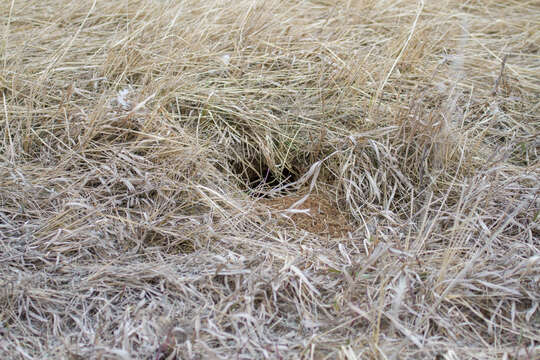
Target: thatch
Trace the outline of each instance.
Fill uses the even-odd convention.
[[[540,352],[540,170],[538,161],[540,117],[540,4],[535,1],[403,1],[115,0],[0,1],[0,353],[1,359],[400,359],[404,358],[473,359],[538,359]]]

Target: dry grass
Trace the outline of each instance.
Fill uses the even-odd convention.
[[[345,1],[212,0],[28,1],[0,1],[0,357],[4,359],[385,359],[418,358],[457,359],[538,359],[540,355],[540,170],[538,161],[540,117],[540,3],[520,0],[430,1],[397,0]]]

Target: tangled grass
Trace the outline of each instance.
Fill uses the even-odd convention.
[[[297,359],[399,359],[403,358],[472,359],[538,359],[540,352],[539,130],[540,124],[540,3],[519,0],[431,1],[396,0],[346,1],[212,0],[0,1],[1,36],[0,41],[0,358],[7,359]]]

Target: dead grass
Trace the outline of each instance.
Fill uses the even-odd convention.
[[[6,359],[182,359],[242,358],[367,359],[429,358],[444,359],[537,359],[540,353],[540,201],[539,196],[540,5],[534,1],[264,1],[252,0],[10,1],[0,1],[0,357]]]

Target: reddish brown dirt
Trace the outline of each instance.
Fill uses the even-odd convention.
[[[309,209],[309,214],[305,213],[292,213],[287,211],[294,203],[303,198],[304,195],[292,195],[270,199],[261,199],[260,202],[265,205],[277,210],[277,216],[281,217],[280,213],[289,216],[290,220],[283,216],[283,221],[290,223],[292,221],[297,228],[319,235],[327,235],[330,237],[342,237],[347,236],[347,233],[353,229],[346,218],[339,210],[337,204],[333,201],[321,195],[311,194],[301,205],[294,207],[299,210]]]

